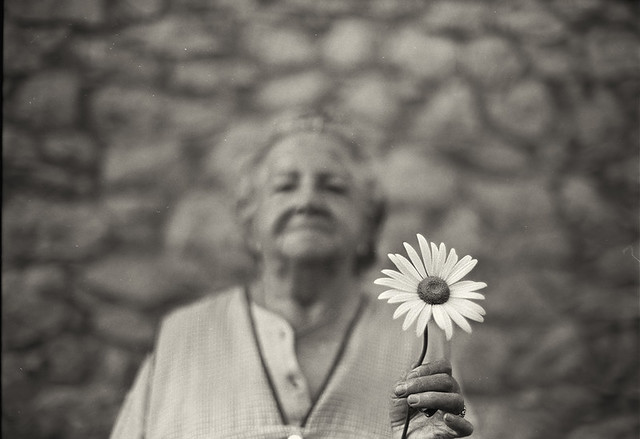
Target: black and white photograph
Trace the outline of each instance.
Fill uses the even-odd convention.
[[[2,439],[639,439],[640,430],[640,2],[628,0],[8,0],[4,2],[2,160]]]

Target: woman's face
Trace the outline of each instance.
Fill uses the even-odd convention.
[[[356,167],[345,146],[336,138],[330,135],[310,132],[292,134],[275,144],[265,158],[258,177],[257,208],[253,224],[255,236],[261,246],[264,257],[279,257],[287,259],[304,261],[342,259],[353,264],[358,244],[367,236],[362,191],[355,171]]]

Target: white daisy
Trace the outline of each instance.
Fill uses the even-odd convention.
[[[478,290],[486,287],[486,283],[460,280],[475,267],[478,261],[467,255],[459,260],[454,248],[447,255],[446,245],[442,242],[439,247],[434,243],[430,243],[419,233],[417,236],[422,257],[418,253],[410,244],[404,243],[409,259],[399,254],[388,255],[399,271],[391,270],[381,270],[388,277],[376,279],[373,283],[391,288],[380,294],[378,298],[393,303],[401,303],[392,316],[395,319],[407,313],[402,329],[406,330],[417,320],[416,333],[419,336],[423,334],[431,317],[445,333],[447,340],[451,340],[453,333],[452,321],[469,334],[472,330],[467,319],[484,322],[485,309],[469,299],[481,300],[485,298]]]

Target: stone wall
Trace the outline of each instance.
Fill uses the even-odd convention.
[[[381,160],[381,177],[389,193],[391,210],[379,253],[397,250],[418,231],[481,260],[472,277],[487,282],[487,320],[470,337],[458,339],[466,392],[479,414],[478,430],[487,438],[548,439],[637,438],[639,430],[638,297],[638,14],[634,2],[595,0],[496,1],[290,0],[9,0],[5,2],[3,155],[2,428],[8,438],[105,438],[142,357],[151,347],[158,319],[171,308],[244,279],[250,269],[230,207],[229,186],[233,184],[238,155],[252,146],[266,117],[296,106],[323,106],[345,112],[358,121],[373,153]]]

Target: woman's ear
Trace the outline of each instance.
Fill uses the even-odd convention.
[[[361,272],[369,268],[375,263],[377,256],[377,247],[386,216],[386,204],[383,197],[374,197],[371,201],[371,205],[366,209],[367,213],[364,223],[362,237],[357,248],[357,260],[356,269]]]

